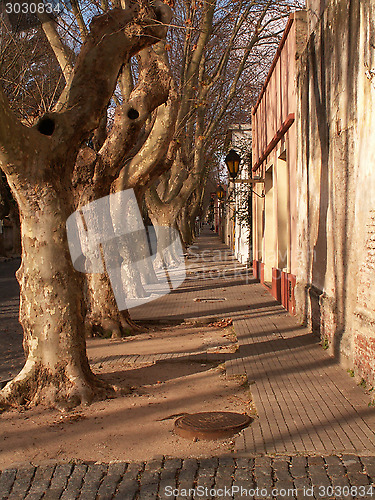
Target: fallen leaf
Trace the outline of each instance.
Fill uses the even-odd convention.
[[[210,323],[207,325],[210,327],[217,327],[224,328],[233,324],[232,318],[224,318],[224,319]]]

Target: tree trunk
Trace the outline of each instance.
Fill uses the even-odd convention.
[[[87,299],[88,309],[86,316],[86,336],[97,334],[119,338],[140,329],[132,320],[128,311],[128,299],[140,299],[148,296],[144,286],[159,283],[153,267],[149,261],[150,253],[145,235],[140,231],[131,236],[133,240],[130,246],[125,241],[121,241],[119,258],[121,262],[121,267],[114,266],[107,260],[107,271],[103,274],[88,274],[86,279],[88,287]],[[138,261],[143,261],[142,272],[138,268]],[[111,256],[116,257],[115,249]]]
[[[97,335],[114,338],[120,338],[129,334],[138,329],[131,319],[127,310],[119,311],[109,278],[107,273],[102,274],[87,274],[86,278],[87,286],[87,311],[85,319],[85,329],[87,338]]]
[[[160,225],[156,227],[157,241],[157,249],[156,266],[171,269],[181,266],[182,254],[179,251],[180,245],[178,245],[179,230],[178,229],[176,219],[167,226]]]
[[[178,225],[185,247],[188,247],[192,242],[194,238],[194,231],[191,226],[191,221],[189,216],[187,213],[187,209],[185,208],[180,212],[179,223]]]
[[[27,362],[21,371],[0,393],[0,401],[13,405],[44,402],[65,405],[87,403],[105,387],[91,372],[86,352],[82,284],[83,276],[74,270],[68,248],[65,224],[67,218],[70,214],[69,203],[62,199],[61,192],[45,186],[43,201],[21,209],[22,263],[16,275],[20,285],[20,321],[24,330],[24,348]],[[32,193],[28,193],[28,199],[33,199]]]
[[[176,219],[177,215],[172,208],[165,205],[162,207],[150,209],[151,207],[151,203],[150,199],[147,203],[149,208],[149,216],[155,229],[157,240],[157,255],[154,264],[156,268],[163,269],[167,267],[172,269],[180,265],[182,256],[179,251],[178,240],[176,242],[176,236],[179,236],[179,232]]]
[[[119,242],[116,240],[111,243],[106,241],[106,252],[102,255],[105,273],[86,273],[86,303],[87,307],[85,321],[86,336],[90,337],[98,334],[105,337],[120,338],[138,329],[136,325],[131,319],[124,303],[124,298],[138,298],[146,295],[140,278],[133,263],[137,257],[132,249],[125,240]],[[103,191],[91,188],[85,191],[85,200],[82,196],[79,204],[83,207],[92,200],[100,200],[103,196]],[[119,210],[116,216],[121,218],[130,216],[123,210]],[[117,220],[112,218],[112,222],[115,227]],[[142,252],[142,245],[137,246]]]
[[[105,274],[87,274],[87,299],[88,309],[86,317],[86,332],[88,336],[97,333],[114,338],[118,338],[128,334],[138,329],[137,325],[133,322],[127,309],[137,302],[132,299],[140,299],[148,297],[147,285],[157,284],[158,280],[152,265],[150,249],[145,230],[138,230],[124,237],[115,238],[112,242],[107,242],[103,256],[105,268]],[[128,207],[121,205],[111,213],[113,229],[121,227],[123,219],[137,218],[143,228],[141,216],[137,211],[138,205],[134,198],[133,210],[127,211]],[[98,200],[100,196],[92,197]],[[113,198],[118,195],[112,194]]]

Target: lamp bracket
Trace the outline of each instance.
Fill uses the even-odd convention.
[[[250,178],[248,179],[236,179],[234,182],[237,184],[253,184],[261,182],[264,182],[264,179],[258,179]]]

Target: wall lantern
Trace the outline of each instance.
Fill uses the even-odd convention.
[[[216,192],[217,196],[220,201],[224,198],[225,192],[224,188],[220,185],[217,190]]]
[[[239,171],[239,166],[241,159],[240,155],[233,149],[232,148],[226,157],[225,160],[229,173],[230,177],[234,180],[236,178]]]
[[[225,162],[228,168],[229,174],[235,184],[237,182],[243,184],[249,184],[257,181],[254,179],[242,179],[235,181],[239,171],[239,167],[241,159],[240,155],[233,149],[231,149],[225,159]],[[264,198],[266,193],[259,194],[250,187],[250,192],[260,198]],[[233,192],[234,194],[234,198],[236,198],[235,187],[234,183],[234,188]]]

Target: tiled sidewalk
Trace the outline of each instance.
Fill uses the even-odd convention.
[[[226,364],[228,376],[246,373],[259,417],[238,439],[237,448],[240,453],[280,453],[284,454],[307,453],[350,453],[375,454],[375,408],[368,406],[369,398],[347,373],[322,349],[315,337],[297,323],[248,272],[246,268],[237,262],[230,251],[211,231],[206,229],[189,252],[187,279],[182,286],[171,294],[132,310],[131,314],[134,319],[186,320],[199,321],[214,317],[218,318],[231,317],[241,347]]]

